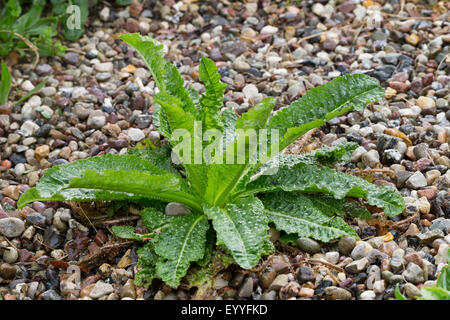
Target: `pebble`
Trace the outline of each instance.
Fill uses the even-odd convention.
[[[285,274],[279,274],[274,280],[270,286],[268,290],[270,290],[279,291],[279,290],[287,285],[289,281],[288,276]]]
[[[110,284],[106,283],[102,281],[98,281],[93,288],[89,295],[91,298],[96,299],[107,295],[113,292],[114,290],[113,286]]]
[[[350,300],[352,299],[352,295],[348,290],[341,288],[333,286],[331,286],[326,288],[325,289],[325,293],[328,298],[334,300]]]
[[[144,139],[145,137],[145,135],[142,130],[141,130],[137,128],[132,128],[128,129],[127,133],[130,138],[133,142],[138,142]]]
[[[3,253],[3,261],[7,263],[11,264],[16,262],[19,256],[18,252],[15,248],[11,247],[6,247]]]
[[[418,189],[427,186],[427,181],[425,177],[420,171],[416,171],[407,179],[405,185],[410,188],[413,189]]]
[[[345,266],[345,270],[350,273],[357,274],[355,273],[359,273],[365,270],[368,264],[368,260],[367,258],[363,258],[352,262]]]
[[[25,229],[25,225],[23,221],[17,218],[11,217],[7,218],[0,219],[0,234],[9,238],[12,238],[17,237],[22,234]]]
[[[297,246],[302,250],[308,253],[313,254],[318,253],[320,250],[320,244],[314,240],[309,238],[299,238],[297,241]]]
[[[356,242],[355,238],[351,237],[343,237],[339,240],[338,244],[339,250],[342,254],[347,255],[349,255],[355,247],[356,246]]]
[[[409,262],[406,269],[402,274],[406,281],[416,284],[422,283],[425,281],[424,276],[423,270],[416,264]]]
[[[300,266],[297,272],[297,276],[296,274],[297,280],[301,283],[302,283],[310,281],[314,281],[314,280],[316,277],[316,275],[313,269],[307,266]]]
[[[191,212],[188,208],[181,204],[176,202],[171,202],[167,204],[165,210],[165,214],[168,216],[182,216],[187,214]]]

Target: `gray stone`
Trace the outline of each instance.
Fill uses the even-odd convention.
[[[7,218],[0,219],[0,234],[9,238],[20,236],[25,229],[25,223],[21,220],[17,218],[11,217]]]
[[[253,84],[249,84],[245,86],[242,91],[245,97],[246,98],[248,99],[257,97],[259,95],[258,88]]]
[[[358,147],[358,148],[354,150],[351,156],[351,161],[355,163],[359,161],[360,161],[361,157],[367,152],[365,148],[361,146]]]
[[[380,163],[380,158],[378,152],[375,150],[371,150],[363,154],[361,159],[363,164],[366,166],[373,168],[374,167],[379,163]]]
[[[420,143],[413,148],[413,152],[415,156],[417,159],[426,158],[428,157],[428,145],[425,143]]]
[[[288,284],[288,275],[286,274],[281,274],[277,276],[272,283],[269,288],[269,290],[273,290],[277,291],[284,287]]]
[[[137,128],[131,128],[127,130],[128,134],[128,135],[132,141],[137,142],[138,142],[145,138],[145,135],[143,131]]]
[[[297,246],[302,250],[308,253],[313,254],[318,253],[320,250],[320,244],[314,240],[313,240],[309,238],[299,238],[297,241]]]
[[[440,218],[438,218],[434,220],[430,228],[430,230],[434,230],[437,229],[442,231],[448,234],[450,233],[450,219]]]
[[[403,283],[404,281],[403,275],[394,275],[389,279],[389,283],[392,285],[394,285],[398,283]]]
[[[363,258],[367,256],[373,248],[367,243],[365,242],[360,242],[360,243],[356,245],[354,249],[352,250],[351,255],[350,255],[353,260],[358,260]]]
[[[175,202],[171,202],[167,204],[165,210],[165,214],[168,216],[182,216],[187,214],[191,212],[188,208],[183,205],[183,204]]]
[[[297,280],[301,283],[312,281],[316,278],[316,275],[314,271],[311,267],[306,266],[302,265],[304,266],[300,266],[297,272]]]
[[[404,266],[406,262],[403,257],[404,255],[404,251],[402,250],[395,250],[392,256],[390,263],[391,268],[394,273],[397,273],[404,270]]]
[[[419,238],[420,242],[420,244],[426,245],[430,244],[435,240],[440,238],[444,238],[444,236],[445,236],[443,231],[439,229],[433,229],[433,230],[423,233],[418,234],[417,237]]]
[[[398,188],[402,188],[405,183],[413,174],[412,172],[407,171],[403,170],[405,171],[398,171],[396,174],[396,184]]]
[[[345,255],[349,255],[355,247],[356,243],[356,242],[355,238],[351,237],[343,237],[339,240],[338,245],[338,247],[340,252]]]
[[[405,184],[406,186],[407,187],[413,189],[418,189],[427,186],[427,182],[425,177],[420,171],[416,171],[413,175],[409,177]]]
[[[366,268],[368,264],[368,260],[367,258],[363,258],[356,261],[354,261],[345,266],[345,270],[350,273],[356,274],[366,270]]]
[[[27,213],[26,220],[29,222],[34,225],[37,225],[42,227],[46,225],[46,219],[44,216],[37,212],[32,212],[28,214]]]
[[[51,289],[42,293],[40,297],[41,297],[42,300],[62,300],[62,298],[55,290]]]
[[[417,284],[422,283],[425,281],[424,277],[424,273],[423,271],[417,264],[410,262],[407,266],[406,270],[402,273],[402,275],[405,279],[405,280],[414,284]]]
[[[276,291],[272,290],[267,292],[266,292],[262,295],[261,300],[275,300],[277,295]]]
[[[419,296],[421,296],[420,291],[414,284],[410,283],[406,283],[404,286],[404,290],[407,297],[411,299],[413,299]]]
[[[238,296],[242,298],[247,298],[251,296],[253,292],[253,279],[250,277],[248,277],[241,286],[238,292]]]

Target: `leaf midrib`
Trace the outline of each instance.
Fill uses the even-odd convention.
[[[245,254],[245,259],[247,263],[247,265],[251,265],[249,259],[247,252],[247,247],[246,247],[241,235],[236,225],[228,213],[224,208],[220,208],[220,210],[228,219],[231,223],[235,231],[238,236],[241,247],[245,250],[241,251]],[[240,264],[241,266],[243,265],[241,264]]]
[[[184,251],[187,244],[189,238],[194,228],[199,222],[205,218],[205,215],[202,215],[198,217],[191,226],[188,232],[184,238],[183,240],[183,244],[181,250],[181,254],[180,254],[174,269],[174,278],[178,277],[177,276],[177,274],[178,266],[179,266],[184,255]]]

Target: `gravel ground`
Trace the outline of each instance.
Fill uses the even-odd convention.
[[[92,11],[85,34],[78,42],[64,44],[70,48],[63,57],[41,58],[36,68],[32,69],[33,56],[12,67],[16,90],[10,96],[10,103],[0,106],[0,296],[7,300],[108,299],[188,299],[196,297],[219,299],[387,299],[393,296],[395,284],[410,298],[416,296],[421,286],[433,285],[447,258],[450,241],[449,172],[450,108],[450,33],[449,2],[433,0],[274,1],[220,2],[164,0],[133,4],[128,7],[115,7],[100,1]],[[310,134],[307,145],[295,145],[289,150],[295,153],[348,141],[356,141],[360,146],[352,155],[351,163],[338,169],[357,175],[371,175],[375,184],[386,184],[398,188],[408,206],[401,216],[388,220],[374,214],[375,219],[347,221],[360,233],[361,242],[347,237],[328,245],[309,239],[299,239],[296,246],[282,246],[251,272],[232,267],[219,273],[212,289],[203,295],[195,295],[195,288],[171,289],[157,282],[148,290],[133,283],[136,261],[136,244],[117,240],[109,231],[110,226],[122,223],[138,223],[138,216],[130,212],[104,218],[105,209],[97,206],[36,202],[21,210],[16,210],[16,202],[22,192],[37,182],[45,170],[51,166],[106,153],[122,153],[145,137],[161,140],[152,123],[154,84],[142,60],[117,37],[125,31],[151,35],[167,46],[169,59],[175,63],[188,84],[198,88],[198,64],[201,57],[208,56],[216,61],[227,88],[225,104],[241,114],[267,96],[277,96],[277,108],[288,104],[310,89],[343,74],[359,72],[375,76],[386,89],[386,100],[333,120]],[[14,107],[13,103],[46,77],[50,77],[45,87],[23,104]]]

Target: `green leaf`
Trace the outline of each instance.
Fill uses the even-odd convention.
[[[306,196],[301,194],[281,193],[267,194],[261,199],[265,207],[265,212],[269,220],[275,224],[277,230],[283,231],[289,234],[297,234],[298,237],[308,237],[325,242],[344,236],[351,236],[358,238],[354,229],[347,225],[344,220],[338,217],[333,217],[333,212],[321,211],[321,207],[318,206]]]
[[[204,211],[213,222],[213,226],[217,233],[217,244],[225,244],[235,260],[242,268],[249,269],[256,265],[263,254],[267,251],[266,242],[269,237],[268,232],[268,223],[264,213],[264,208],[260,200],[256,198],[244,198],[235,203],[229,203],[223,208],[206,205],[204,207]]]
[[[232,108],[225,108],[222,112],[221,117],[221,121],[223,124],[223,145],[225,151],[227,145],[236,138],[235,130],[238,117]]]
[[[444,289],[440,287],[434,286],[432,287],[427,287],[420,289],[421,295],[422,296],[417,299],[419,300],[450,300],[450,291]]]
[[[270,119],[268,128],[273,129],[278,129],[280,138],[280,150],[282,150],[308,131],[318,127],[330,120],[351,110],[362,110],[366,104],[384,98],[384,91],[379,85],[377,80],[366,75],[362,74],[355,74],[338,77],[323,85],[309,90],[304,96],[278,112]]]
[[[158,228],[169,223],[173,220],[174,216],[166,216],[165,214],[158,210],[154,208],[147,208],[142,211],[142,221],[145,226],[150,230],[153,230]]]
[[[140,198],[150,198],[159,200],[180,202],[195,210],[201,210],[198,200],[189,192],[183,180],[179,177],[169,173],[145,160],[129,155],[106,155],[85,159],[59,166],[55,166],[48,170],[36,187],[27,190],[21,197],[17,203],[20,208],[33,201],[90,200],[114,200],[113,196],[117,195],[119,200],[128,199],[133,197]],[[86,198],[82,199],[84,194]]]
[[[155,40],[150,37],[146,36],[142,36],[138,33],[131,34],[123,34],[119,38],[134,48],[140,55],[144,60],[151,73],[156,84],[160,92],[166,92],[166,84],[164,80],[165,66],[166,62],[164,59],[165,54],[163,50],[164,46]]]
[[[236,122],[236,128],[243,131],[242,135],[237,137],[236,140],[228,144],[224,153],[223,164],[219,164],[215,163],[211,164],[208,174],[208,182],[204,197],[206,201],[213,205],[222,206],[230,196],[233,191],[238,185],[242,177],[249,171],[256,161],[250,161],[251,157],[255,157],[257,145],[247,145],[245,133],[252,130],[257,134],[260,129],[264,129],[271,111],[275,104],[275,98],[267,98],[252,108],[240,118]],[[240,148],[243,144],[245,154],[243,158],[245,161],[239,161],[239,156],[242,156]],[[229,151],[233,156],[231,161],[226,157]]]
[[[346,142],[348,143],[341,144],[334,146],[323,146],[311,152],[305,154],[297,155],[281,155],[287,157],[291,157],[294,163],[295,159],[299,162],[303,162],[311,164],[319,164],[330,165],[336,162],[342,161],[349,162],[351,153],[358,147],[358,144],[354,142]]]
[[[163,229],[158,241],[155,245],[155,251],[161,257],[156,266],[158,276],[168,285],[172,287],[177,287],[181,279],[186,273],[190,265],[190,263],[202,259],[205,251],[206,232],[209,227],[208,221],[206,215],[192,213],[184,216],[178,217],[171,222],[167,228]]]
[[[182,107],[183,105],[182,101],[175,97],[164,93],[159,93],[154,96],[155,100],[163,109],[167,117],[170,127],[171,132],[177,129],[184,129],[190,132],[193,131],[194,125],[194,119],[192,115],[188,112],[184,111]]]
[[[402,295],[399,288],[399,284],[397,282],[395,289],[395,300],[409,300],[404,296]]]
[[[138,157],[147,161],[170,173],[179,175],[179,173],[172,164],[171,157],[171,151],[170,147],[166,146],[160,146],[162,147],[154,148],[149,147],[141,148],[130,148],[127,153],[134,156]]]
[[[183,109],[192,114],[196,119],[198,116],[197,109],[192,98],[188,91],[184,87],[184,82],[176,67],[170,63],[166,61],[165,68],[165,72],[163,77],[166,85],[166,89],[169,94],[179,99],[183,104]]]
[[[138,266],[138,271],[136,275],[135,274],[135,285],[148,287],[152,284],[153,279],[158,278],[156,270],[156,264],[159,258],[155,251],[153,242],[146,242],[142,247],[137,250],[138,259],[137,268]]]
[[[75,28],[69,29],[68,24],[69,26],[71,21],[68,19],[73,19],[73,15],[77,14],[79,12],[75,11],[70,12],[70,16],[67,12],[62,20],[63,24],[63,35],[67,40],[71,41],[75,41],[79,39],[84,33],[84,24],[88,17],[89,13],[89,0],[71,0],[71,3],[79,8],[80,12],[80,26]]]
[[[124,239],[128,239],[141,241],[142,239],[142,235],[136,234],[135,231],[134,227],[130,226],[112,226],[111,229],[114,234],[115,235],[120,238]]]
[[[449,291],[450,291],[450,274],[449,267],[447,266],[443,268],[442,268],[441,272],[437,280],[437,286]]]
[[[240,196],[262,192],[285,191],[301,191],[311,193],[323,193],[328,194],[337,199],[342,199],[346,197],[354,197],[367,199],[369,204],[384,209],[385,214],[389,216],[395,216],[401,213],[405,206],[404,200],[400,194],[394,189],[385,185],[379,186],[372,184],[361,178],[333,170],[331,168],[305,164],[301,162],[293,165],[286,164],[282,164],[276,174],[272,175],[261,175],[247,185],[247,190],[242,192]]]
[[[371,217],[370,213],[366,207],[356,201],[348,201],[345,199],[336,199],[332,197],[321,194],[302,194],[314,203],[315,207],[319,209],[320,211],[325,212],[343,217],[347,215],[353,217],[357,217],[363,219],[367,219]]]
[[[202,109],[202,115],[203,129],[206,130],[212,128],[222,128],[222,125],[219,114],[223,104],[224,94],[226,89],[226,85],[220,81],[220,75],[214,61],[207,58],[202,58],[199,67],[199,80],[204,83],[205,89],[205,93],[201,95],[200,102]]]
[[[11,87],[12,80],[11,75],[8,68],[4,62],[3,60],[1,63],[1,70],[0,91],[0,104],[6,103],[8,98],[8,97]]]

